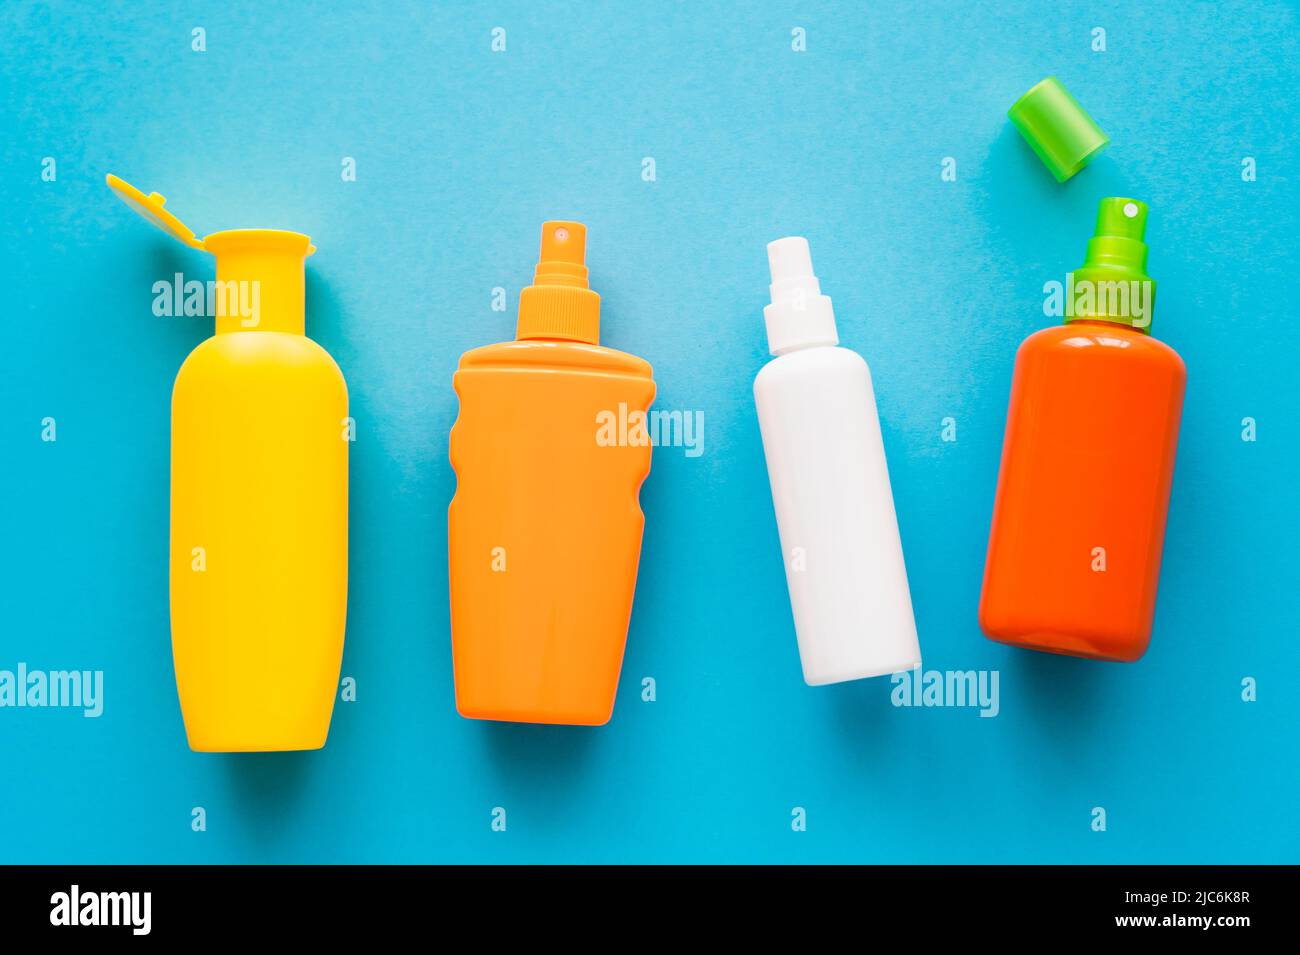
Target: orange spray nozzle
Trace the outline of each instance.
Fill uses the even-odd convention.
[[[599,331],[599,296],[589,288],[588,271],[585,265],[586,227],[582,223],[571,221],[548,221],[543,224],[540,257],[535,270],[534,283],[521,291],[517,339],[549,339],[598,343]]]
[[[569,221],[550,221],[543,224],[540,259],[536,268],[534,285],[569,285],[588,288],[588,271],[585,265],[586,227],[581,223]]]

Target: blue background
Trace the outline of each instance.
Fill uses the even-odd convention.
[[[0,354],[0,496],[4,533],[0,668],[103,669],[107,709],[97,721],[74,710],[0,709],[0,861],[1298,861],[1299,623],[1296,606],[1297,277],[1300,52],[1296,9],[1274,3],[1127,6],[1012,3],[968,13],[890,3],[852,12],[798,3],[727,7],[630,2],[595,6],[388,4],[173,4],[104,16],[97,5],[6,4],[0,15],[4,341]],[[175,372],[212,323],[151,315],[152,283],[178,271],[207,280],[212,262],[146,227],[102,185],[106,171],[157,192],[199,235],[239,226],[307,231],[321,250],[308,264],[308,328],[345,370],[360,434],[351,454],[351,583],[344,675],[357,678],[359,701],[337,704],[328,745],[320,753],[213,756],[187,750],[174,686],[167,615],[168,403]],[[466,722],[454,712],[446,581],[447,433],[457,414],[450,378],[461,351],[512,336],[519,288],[530,279],[543,218],[585,220],[593,287],[603,295],[602,342],[651,360],[662,407],[704,411],[704,456],[659,448],[641,498],[648,524],[618,707],[607,728],[583,729]],[[980,636],[976,610],[1014,353],[1020,339],[1045,324],[1042,285],[1080,263],[1099,197],[1130,194],[1150,202],[1150,270],[1161,286],[1153,330],[1186,359],[1189,380],[1152,648],[1137,665],[1098,664],[1004,648]],[[886,678],[813,690],[802,683],[750,387],[765,358],[766,241],[806,233],[844,341],[873,365],[926,669],[1001,671],[1001,713],[892,707]],[[1112,137],[1112,146],[1074,180],[1057,186],[1005,120],[1009,103],[1046,74],[1057,74]],[[1107,808],[1108,832],[1091,832],[1091,807]],[[508,312],[491,311],[492,287],[508,288]],[[58,419],[58,442],[39,440],[44,416]],[[492,807],[508,809],[508,831],[490,831]],[[507,28],[507,53],[490,52],[494,26]],[[1240,440],[1244,416],[1258,419],[1258,442]],[[657,679],[657,702],[640,701],[642,677]],[[191,807],[207,809],[207,832],[191,831]],[[792,807],[806,807],[808,831],[791,831]],[[57,182],[40,181],[44,156],[57,158]],[[1258,702],[1240,700],[1245,676],[1258,679]],[[1242,157],[1257,158],[1258,181],[1241,180]],[[790,50],[794,26],[807,29],[807,53]],[[1107,29],[1107,51],[1091,51],[1092,27]],[[947,416],[959,423],[956,444],[939,439]],[[189,48],[194,26],[206,28],[206,53]],[[341,180],[343,156],[356,158],[357,181]],[[947,156],[957,159],[958,181],[940,181]],[[645,156],[655,157],[658,181],[641,181]]]

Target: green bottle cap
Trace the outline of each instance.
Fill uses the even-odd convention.
[[[1008,116],[1034,151],[1052,173],[1058,182],[1064,182],[1078,172],[1102,149],[1109,143],[1109,139],[1063,85],[1054,77],[1048,77],[1038,83],[1016,101],[1008,111]]]
[[[1101,200],[1094,237],[1089,240],[1084,264],[1071,274],[1069,305],[1066,321],[1099,320],[1128,325],[1149,335],[1154,303],[1156,283],[1146,272],[1148,249],[1144,239],[1148,210],[1146,203],[1131,198],[1108,197]]]

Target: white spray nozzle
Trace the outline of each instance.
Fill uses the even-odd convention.
[[[813,270],[809,245],[805,237],[793,236],[772,241],[767,246],[771,279],[772,302],[789,301],[804,296],[820,294],[820,286]]]
[[[793,236],[772,241],[767,247],[771,279],[771,303],[764,310],[770,349],[773,354],[781,354],[796,348],[820,345],[837,345],[838,341],[830,298],[821,294],[819,281],[813,270],[809,245],[805,237]]]
[[[799,236],[792,236],[770,242],[767,246],[771,275],[774,282],[786,278],[814,275],[811,259],[810,249],[806,238]]]

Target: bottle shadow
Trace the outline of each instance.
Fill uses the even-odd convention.
[[[1057,183],[1011,123],[1007,122],[990,144],[981,165],[982,175],[975,182],[973,205],[981,220],[987,224],[986,243],[1008,263],[1019,269],[1047,258],[1062,275],[1082,261],[1083,249],[1097,214],[1098,200],[1107,195],[1126,195],[1123,176],[1105,151],[1096,155],[1089,165],[1065,183]],[[1067,259],[1055,263],[1052,249],[1078,249]]]
[[[871,773],[897,744],[897,731],[892,719],[890,696],[895,686],[889,676],[884,676],[807,689],[822,697],[822,704],[836,728],[838,737],[852,763],[865,773]]]
[[[183,356],[200,342],[214,333],[213,319],[205,314],[197,315],[174,314],[178,294],[183,304],[186,293],[182,283],[179,293],[173,288],[178,274],[183,284],[194,280],[205,284],[215,276],[210,257],[184,247],[172,239],[159,235],[151,235],[139,244],[122,244],[109,266],[114,272],[114,287],[122,289],[148,289],[153,313],[140,309],[133,311],[151,319],[150,337],[157,342],[166,341]],[[157,315],[157,308],[164,308],[173,314]],[[159,291],[156,285],[161,282],[167,283],[166,290]]]
[[[336,349],[349,350],[346,337],[340,337],[340,333],[346,326],[342,308],[329,283],[322,278],[312,264],[312,258],[307,258],[305,269],[305,321],[306,335],[321,344],[338,360]]]
[[[1088,717],[1096,711],[1108,683],[1105,668],[1120,665],[1031,650],[1008,648],[1010,658],[1008,667],[1017,689],[1025,697],[1028,720],[1041,736],[1057,740],[1083,741],[1095,737],[1094,722]]]
[[[598,733],[605,728],[559,725],[479,721],[479,734],[486,743],[486,749],[497,770],[516,781],[547,788],[568,788],[581,774]]]
[[[265,846],[274,845],[281,833],[293,827],[287,825],[289,817],[295,812],[309,776],[311,762],[319,757],[319,751],[295,751],[287,752],[231,753],[217,756],[225,765],[225,775],[232,800],[238,807],[237,817],[258,843]]]

